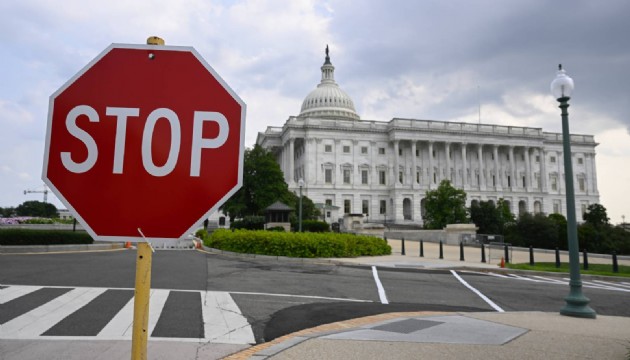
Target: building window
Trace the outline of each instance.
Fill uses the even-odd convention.
[[[432,157],[435,158],[436,157],[436,153],[435,150],[432,150]]]
[[[379,205],[379,213],[382,214],[386,214],[386,209],[387,211],[386,204],[386,200],[380,200]]]
[[[540,156],[538,155],[536,155],[535,160],[536,163],[539,163],[540,161]]]
[[[347,146],[343,146],[343,153],[350,153],[350,146],[349,146],[345,145]]]
[[[369,215],[369,200],[362,200],[362,213],[366,215]]]
[[[525,161],[525,154],[521,154],[522,156],[521,155],[522,161]]]
[[[583,157],[582,159],[581,157],[577,159],[579,165],[583,165]]]
[[[346,184],[350,184],[351,175],[351,171],[348,169],[344,169],[343,172],[343,183]]]
[[[491,159],[494,160],[495,158],[494,157],[494,153],[491,153]]]
[[[557,178],[554,176],[552,176],[551,179],[551,190],[556,191],[557,189]]]
[[[553,207],[553,213],[559,214],[560,212],[560,203],[557,199],[555,202],[554,200]]]
[[[326,199],[325,202],[326,205],[328,206],[332,206],[332,199]]]
[[[332,183],[332,169],[325,169],[325,183],[329,184]]]
[[[324,151],[328,153],[332,152],[332,145],[325,145],[325,147]]]
[[[525,188],[526,186],[526,178],[524,175],[522,178],[522,187]]]
[[[403,149],[399,148],[398,150],[399,156],[402,156],[403,154]]]
[[[493,186],[496,186],[496,177],[494,174],[492,177],[492,182]]]
[[[361,147],[361,154],[368,154],[368,147]]]
[[[437,175],[434,171],[433,176],[433,183],[436,184],[437,182]]]
[[[379,173],[379,184],[382,185],[386,185],[386,172],[384,170],[380,170]]]
[[[552,163],[556,163],[556,158],[555,156],[551,156],[550,158],[550,162]]]
[[[361,173],[361,180],[363,185],[367,185],[368,183],[368,170],[362,170]]]
[[[421,183],[420,173],[418,170],[416,173],[416,183],[419,184]]]
[[[582,203],[581,206],[581,213],[582,217],[583,217],[585,213],[586,213],[588,208],[588,204],[584,203]]]
[[[404,183],[403,179],[404,181],[404,175],[402,171],[399,171],[399,175],[398,179],[400,184],[403,184]]]
[[[351,201],[349,199],[345,199],[344,202],[344,213],[348,214],[351,213]]]
[[[419,157],[420,155],[420,149],[416,149],[415,154],[416,157]]]
[[[508,187],[511,187],[511,176],[508,175],[507,177]]]
[[[510,153],[506,154],[506,160],[509,161],[510,159],[510,155],[509,154]]]
[[[579,177],[578,182],[579,191],[585,191],[585,180],[584,178],[580,178]]]
[[[379,155],[385,155],[385,148],[381,147],[378,149]]]

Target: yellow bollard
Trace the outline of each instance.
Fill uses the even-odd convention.
[[[132,334],[132,360],[147,360],[147,354],[148,326],[149,314],[149,303],[151,283],[151,277],[152,249],[150,244],[146,242],[138,242],[137,248],[135,288],[133,325]]]

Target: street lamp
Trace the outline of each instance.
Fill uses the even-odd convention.
[[[299,232],[302,232],[302,190],[304,186],[304,180],[300,178],[298,182],[299,188]]]
[[[575,203],[574,184],[568,115],[567,109],[569,106],[568,102],[574,88],[574,82],[565,72],[560,63],[556,78],[551,82],[551,92],[560,104],[562,122],[563,144],[565,176],[566,192],[567,220],[567,229],[569,253],[570,279],[570,294],[565,298],[566,304],[560,311],[562,315],[585,318],[596,318],[596,312],[587,305],[591,301],[582,294],[582,284],[580,276],[579,251],[578,246]]]

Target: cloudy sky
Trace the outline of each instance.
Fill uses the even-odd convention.
[[[538,127],[546,131],[561,132],[559,109],[548,88],[560,62],[577,84],[569,107],[572,133],[593,134],[597,142],[597,170],[601,201],[615,224],[630,213],[630,30],[630,3],[626,0],[586,1],[498,0],[472,1],[421,0],[415,1],[373,0],[360,1],[262,0],[120,1],[48,0],[0,1],[0,207],[16,206],[26,200],[41,200],[41,194],[24,195],[24,189],[42,189],[41,175],[49,96],[111,43],[144,43],[148,35],[159,35],[170,45],[193,46],[247,103],[246,145],[254,144],[257,133],[269,126],[281,126],[290,115],[298,115],[302,100],[319,82],[324,47],[329,44],[337,82],[353,99],[362,119],[386,121],[394,117],[455,121],[478,122],[480,104],[482,123]],[[53,195],[49,198],[56,206],[63,207]]]

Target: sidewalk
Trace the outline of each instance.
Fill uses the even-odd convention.
[[[600,316],[596,319],[581,319],[563,316],[556,313],[528,312],[498,313],[426,313],[401,313],[385,314],[330,324],[288,335],[268,343],[258,345],[244,351],[224,358],[229,360],[252,359],[258,360],[267,359],[279,360],[290,359],[338,359],[342,360],[359,359],[480,359],[626,359],[630,342],[630,318],[605,316]]]

